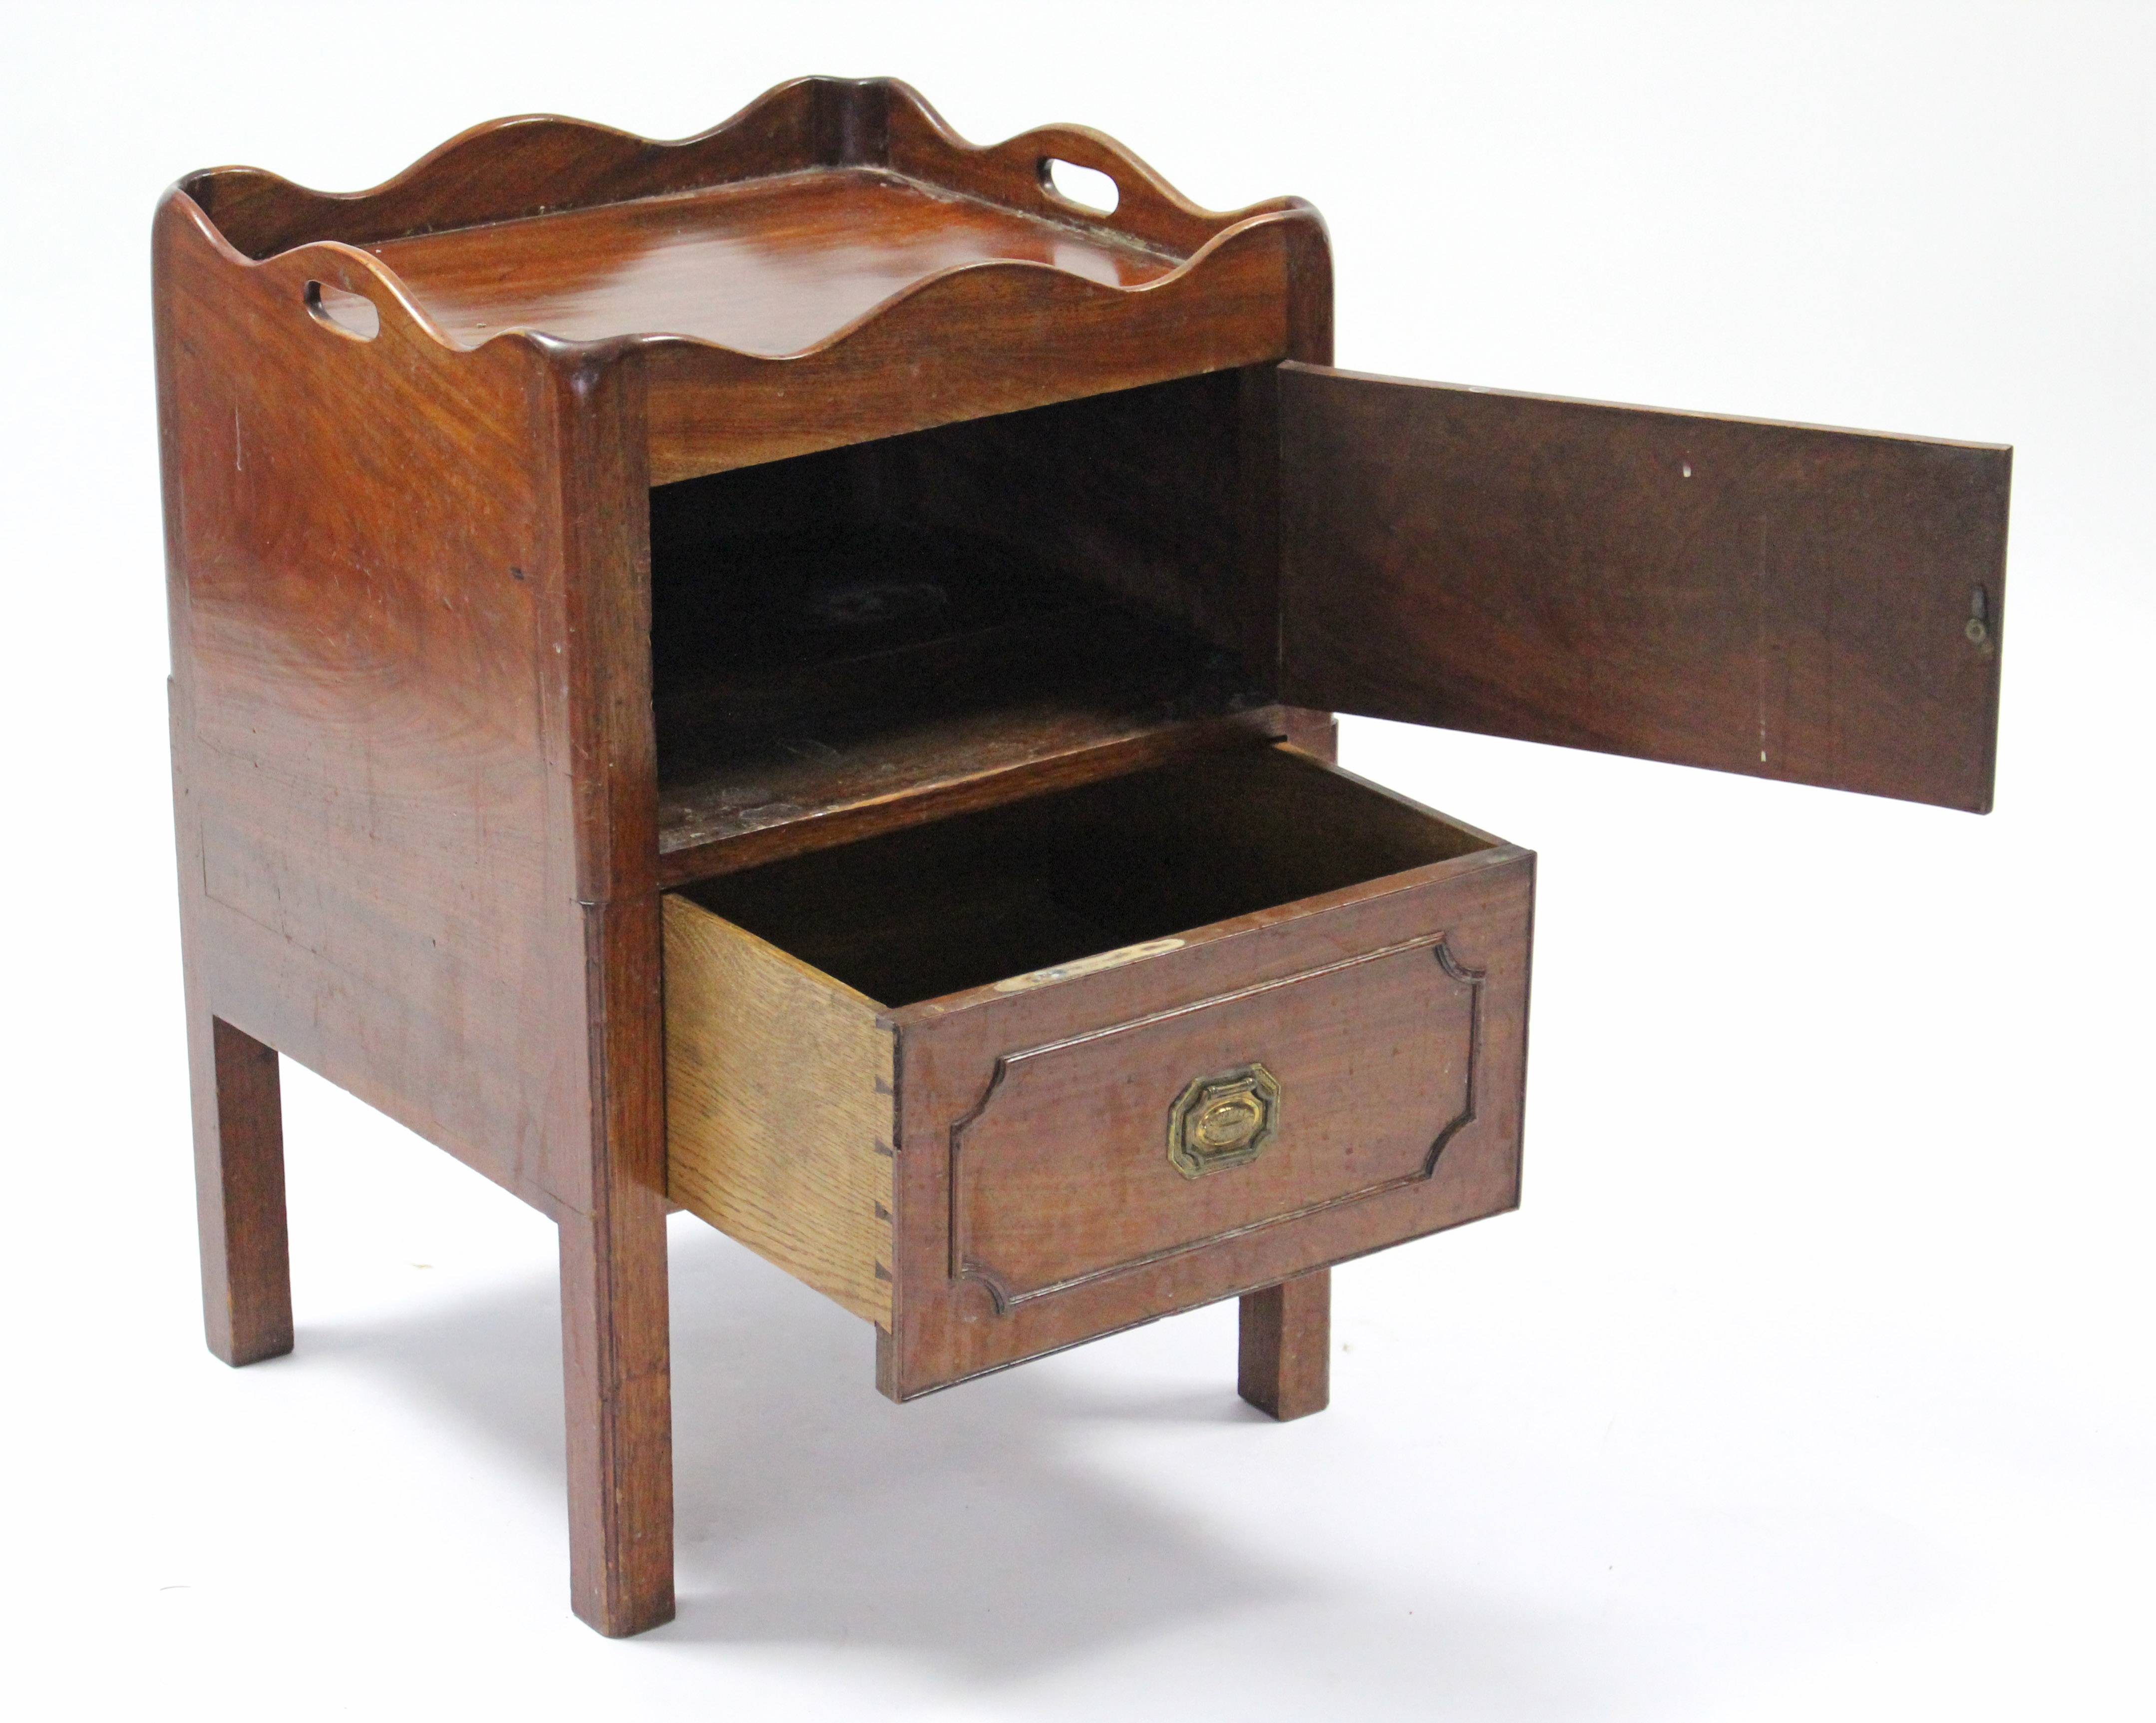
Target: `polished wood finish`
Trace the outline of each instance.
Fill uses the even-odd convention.
[[[1194,206],[1113,141],[1081,127],[1046,126],[987,148],[959,139],[911,89],[895,81],[805,79],[780,87],[710,133],[664,144],[554,116],[524,116],[474,128],[374,191],[344,196],[313,193],[255,169],[192,175],[180,188],[243,255],[260,259],[301,243],[335,240],[444,346],[480,348],[507,331],[597,346],[619,341],[648,349],[649,462],[660,483],[952,421],[1287,356],[1328,360],[1330,275],[1322,224],[1306,203],[1286,198],[1220,214]],[[1045,183],[1040,164],[1053,157],[1096,168],[1116,180],[1122,199],[1108,218],[1065,203]]]
[[[592,1213],[563,1215],[560,1238],[572,1608],[583,1621],[608,1637],[635,1634],[672,1619],[675,1614],[670,1389],[665,1197],[654,1184],[639,1180],[612,1187]]]
[[[902,1141],[896,1207],[902,1241],[927,1227],[931,1248],[901,1251],[886,1391],[904,1398],[1168,1313],[1270,1285],[1312,1268],[1512,1207],[1517,1201],[1532,857],[1496,846],[1369,883],[1193,929],[1181,946],[1110,970],[1019,993],[983,989],[898,1011]],[[1189,1079],[1257,1058],[1280,1074],[1286,1118],[1278,1159],[1212,1177],[1189,1195],[1164,1156],[1165,1110]],[[1074,1105],[1089,1106],[1084,1180],[1054,1188],[1034,1168],[1029,1139],[1059,1130]],[[1374,1026],[1368,1040],[1357,1035],[1357,1012]],[[1311,1131],[1291,1148],[1298,1117]]]
[[[1321,239],[1308,219],[1286,213],[1261,216],[1169,275],[1139,287],[1122,287],[1010,259],[935,277],[833,345],[779,362],[681,341],[655,344],[651,357],[650,459],[657,478],[675,480],[1088,394],[1118,390],[1200,370],[1221,370],[1276,359],[1294,348],[1289,286]],[[1060,332],[1053,369],[1039,368],[1036,333],[1045,318]],[[926,373],[914,368],[913,357],[936,351],[940,362]]]
[[[160,385],[173,629],[173,728],[186,948],[202,1106],[222,1125],[204,1175],[211,1324],[236,1319],[235,1360],[275,1342],[277,1201],[258,1081],[221,1080],[212,1022],[308,1063],[542,1208],[561,1223],[574,1604],[602,1632],[633,1633],[671,1614],[659,829],[649,539],[650,485],[978,414],[1305,352],[1324,301],[1322,227],[1294,199],[1218,217],[1189,206],[1105,139],[1060,127],[982,150],[958,141],[902,85],[804,80],[682,146],[544,118],[479,127],[375,192],[331,198],[244,168],[192,176],[161,206],[155,237]],[[1040,733],[983,767],[993,723],[907,787],[963,796],[1016,789],[1147,757],[1163,727],[1269,734],[1276,723],[1224,711],[1102,726],[1082,703],[1075,747]],[[1040,179],[1046,153],[1112,172],[1124,196],[1112,221],[1060,205]],[[680,331],[672,264],[737,265]],[[865,218],[891,245],[892,269],[848,274],[846,234]],[[540,303],[488,299],[483,276],[506,257],[531,275]],[[662,198],[696,231],[670,250],[646,206]],[[811,302],[823,322],[781,327]]]
[[[210,1351],[228,1364],[240,1366],[291,1351],[294,1342],[277,1054],[223,1021],[191,1008],[189,1042],[193,1074],[197,1186],[206,1335]]]
[[[798,1068],[762,1078],[743,1068],[728,1085],[737,1154],[756,1164],[778,1155],[821,1099],[861,1110],[823,1139],[860,1175],[886,1143],[896,1148],[891,1295],[870,1316],[890,1332],[879,1380],[901,1399],[1065,1345],[1510,1206],[1516,1192],[1532,857],[1288,749],[1253,748],[1032,799],[711,880],[669,902],[670,985],[689,1003],[670,1028],[677,1063],[707,1072],[728,1056],[702,1043],[728,1018],[743,1062],[778,1038],[793,1046]],[[1279,1135],[1248,1164],[1186,1178],[1165,1153],[1169,1109],[1193,1079],[1260,1060],[1281,1087]],[[897,1033],[895,1134],[868,1136],[891,1101],[870,1095],[859,1045],[878,1006]],[[674,1135],[701,1176],[708,1108],[699,1076],[695,1119]],[[1306,1299],[1286,1345],[1287,1366],[1326,1340]],[[831,1292],[796,1244],[772,1258]],[[1307,1385],[1289,1384],[1286,1403],[1308,1406]]]
[[[572,1125],[526,1073],[531,1048],[584,1040],[583,954],[569,811],[549,762],[568,762],[560,673],[542,679],[537,648],[557,660],[564,563],[551,524],[547,368],[521,345],[459,359],[389,315],[377,340],[363,343],[317,327],[304,311],[305,256],[234,270],[196,211],[176,198],[160,212],[157,251],[173,651],[173,723],[188,970],[209,1011],[353,1091],[542,1207],[582,1206],[590,1176]],[[413,496],[408,473],[443,473],[436,500]]]
[[[1183,260],[1109,233],[1082,230],[985,203],[956,200],[886,169],[829,168],[783,174],[665,197],[379,243],[369,249],[391,268],[453,343],[474,347],[503,329],[535,328],[564,340],[590,342],[654,330],[767,358],[795,356],[824,345],[893,299],[942,274],[1003,261],[1050,266],[1114,288],[1142,287],[1168,274]]]
[[[2004,452],[1428,388],[1331,373],[1332,270],[1322,223],[1297,198],[1205,212],[1099,133],[1058,126],[975,147],[896,82],[808,79],[779,87],[707,134],[665,143],[546,116],[478,126],[372,192],[324,195],[251,168],[192,175],[158,208],[153,256],[172,649],[176,813],[208,1335],[238,1364],[290,1345],[275,1060],[296,1058],[454,1154],[559,1224],[573,1607],[602,1633],[634,1633],[673,1613],[665,1220],[670,1173],[681,1200],[878,1324],[878,1386],[901,1399],[1209,1300],[1244,1297],[1242,1391],[1281,1417],[1323,1403],[1330,1263],[1511,1206],[1517,1201],[1533,857],[1329,769],[1335,707],[1979,806],[1988,798],[2005,477]],[[1239,1081],[1278,1103],[1254,1156],[1169,1156],[1169,1114]],[[1109,173],[1113,213],[1071,205],[1048,183],[1051,158]]]
[[[634,1632],[671,1613],[663,1211],[664,1141],[643,447],[636,370],[521,340],[463,355],[437,342],[350,253],[316,245],[253,265],[238,258],[186,196],[160,209],[156,256],[174,666],[173,709],[185,943],[193,1008],[309,1065],[449,1150],[562,1222],[577,1607],[605,1632]],[[311,315],[308,282],[324,280],[377,305],[379,332],[362,341]]]
[[[1984,811],[1991,803],[2010,455],[2005,448],[1645,409],[1387,379],[1289,363],[1281,368],[1286,529],[1283,555],[1283,693],[1310,705]]]
[[[1331,1273],[1321,1269],[1245,1296],[1240,1300],[1239,1392],[1243,1399],[1280,1421],[1288,1421],[1323,1411],[1329,1402],[1329,1357],[1331,1340]]]
[[[893,1031],[880,1021],[879,1004],[682,897],[670,894],[665,903],[665,934],[669,1196],[675,1202],[865,1319],[888,1328],[891,1320],[892,1160],[896,1138]]]
[[[192,174],[179,183],[242,255],[258,260],[305,244],[329,239],[355,247],[673,196],[814,168],[879,168],[1027,217],[1057,221],[1121,249],[1147,248],[1188,258],[1241,220],[1272,213],[1315,213],[1301,198],[1279,198],[1225,216],[1196,207],[1118,141],[1086,126],[1040,126],[994,145],[976,146],[958,136],[910,85],[893,79],[845,80],[810,75],[776,86],[710,131],[679,141],[658,141],[561,116],[529,115],[483,122],[457,136],[378,187],[352,194],[314,192],[264,170],[228,167]],[[1106,172],[1118,186],[1118,207],[1106,217],[1060,198],[1039,169],[1050,157]]]

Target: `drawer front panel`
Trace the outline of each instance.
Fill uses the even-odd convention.
[[[1382,1194],[1434,1174],[1444,1146],[1474,1115],[1482,973],[1464,967],[1438,932],[1004,1056],[979,1105],[952,1130],[952,1273],[980,1282],[1003,1309],[1208,1244]]]
[[[1034,990],[935,1003],[898,1012],[900,1144],[895,1177],[896,1274],[891,1329],[880,1345],[880,1386],[900,1398],[1517,1206],[1534,858],[1502,846],[1193,934],[1181,948]],[[1172,1158],[1171,1124],[1181,1118],[1184,1167]]]

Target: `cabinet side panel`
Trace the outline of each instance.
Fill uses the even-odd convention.
[[[669,1190],[670,1199],[859,1315],[888,1328],[891,1319],[893,1033],[877,1026],[878,1006],[776,948],[681,898],[665,898]]]
[[[559,661],[541,591],[563,577],[552,516],[544,361],[520,342],[461,355],[432,342],[384,296],[372,340],[329,328],[308,309],[307,276],[344,265],[304,252],[253,266],[223,249],[183,197],[161,209],[156,232],[162,448],[166,478],[181,887],[188,961],[210,1011],[352,1091],[543,1208],[575,1201],[589,1178],[578,1119],[584,1074],[547,1051],[583,1042],[583,934],[568,851],[551,841],[552,774],[569,764],[543,713],[542,666]]]

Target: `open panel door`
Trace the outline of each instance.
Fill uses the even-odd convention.
[[[1986,811],[1991,800],[2010,450],[2005,448],[1655,410],[1390,379],[1292,363],[1281,365],[1283,697],[1298,704]]]

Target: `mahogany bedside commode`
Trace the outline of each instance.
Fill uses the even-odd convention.
[[[219,1357],[243,1365],[292,1346],[276,1053],[319,1071],[554,1217],[560,1226],[574,1607],[610,1635],[664,1623],[674,1611],[665,1221],[670,1200],[875,1324],[878,1387],[902,1400],[1174,1311],[1240,1296],[1242,1395],[1281,1418],[1326,1404],[1329,1265],[1514,1206],[1518,1181],[1533,878],[1530,853],[1335,769],[1337,710],[1984,810],[1990,799],[2010,453],[2005,449],[1490,393],[1332,370],[1326,231],[1301,200],[1204,212],[1101,134],[1060,126],[976,148],[901,83],[804,79],[680,144],[541,116],[477,127],[372,193],[325,196],[252,168],[197,173],[167,195],[155,224],[157,335],[172,635],[172,723],[208,1334]],[[1109,175],[1112,211],[1058,191],[1051,162]]]

